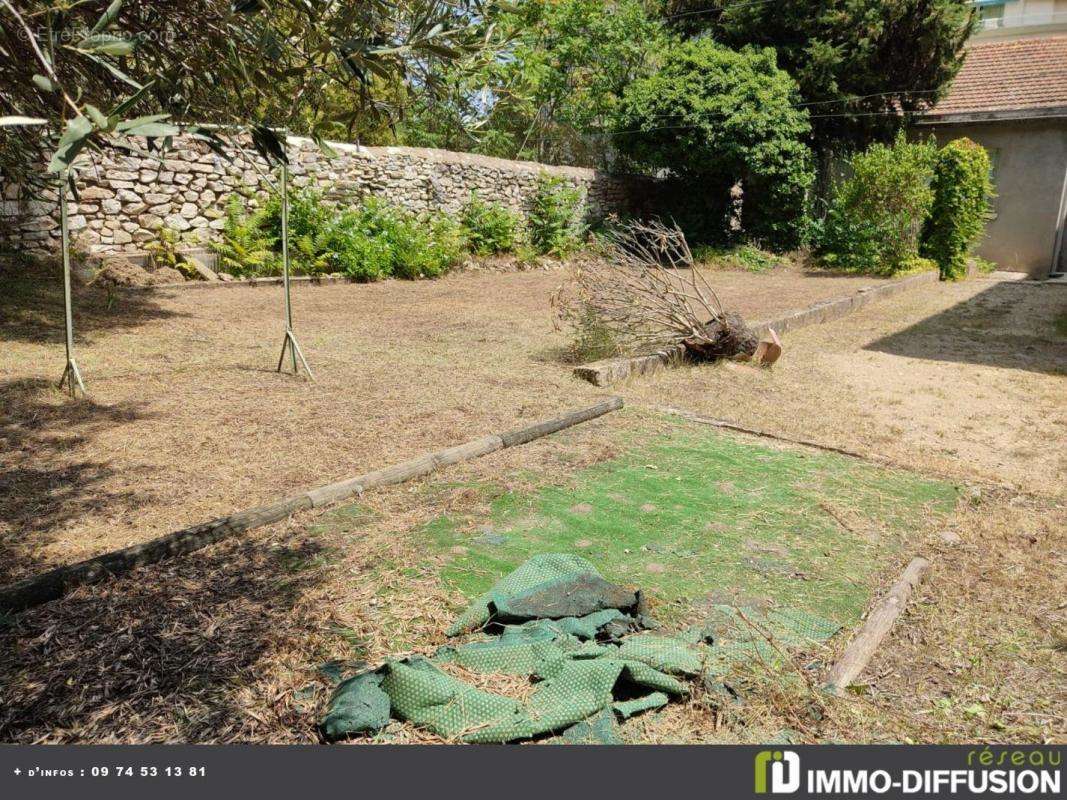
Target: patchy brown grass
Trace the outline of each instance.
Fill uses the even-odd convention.
[[[358,507],[304,513],[186,557],[141,569],[120,578],[80,589],[60,600],[0,622],[0,741],[68,743],[203,742],[317,742],[316,725],[332,689],[317,667],[331,660],[371,664],[413,652],[428,654],[446,641],[443,632],[466,601],[440,584],[436,560],[426,558],[418,533],[422,525],[444,513],[468,514],[484,509],[493,496],[472,488],[492,483],[496,492],[528,488],[535,476],[562,476],[615,454],[622,427],[605,419],[532,444],[455,466],[445,474],[368,494]],[[408,726],[392,725],[374,741],[428,743],[443,740]]]
[[[933,571],[899,624],[873,658],[852,698],[837,704],[821,735],[855,741],[1064,743],[1067,739],[1067,606],[1063,598],[1063,578],[1067,571],[1067,507],[1062,502],[1023,497],[1004,492],[990,491],[961,506],[949,531],[961,538],[936,536],[921,544],[922,552],[933,559]]]
[[[733,362],[668,370],[617,388],[628,401],[653,405],[667,404],[767,431],[884,456],[917,469],[972,480],[1002,483],[1048,495],[1066,495],[1067,451],[1063,446],[1067,407],[1063,401],[1067,361],[1067,337],[1057,334],[1053,319],[1067,307],[1067,290],[1039,285],[973,280],[922,288],[874,304],[839,321],[798,330],[783,337],[784,354],[770,371]]]
[[[0,484],[0,583],[46,567],[151,539],[175,529],[281,497],[299,487],[319,485],[591,401],[602,392],[575,380],[555,358],[564,341],[553,329],[548,298],[566,274],[563,269],[506,274],[461,274],[426,282],[389,281],[365,285],[298,286],[294,291],[296,331],[318,381],[314,383],[274,373],[281,344],[282,295],[280,287],[199,289],[117,294],[112,300],[92,288],[76,290],[77,356],[93,399],[72,404],[52,386],[62,369],[62,299],[55,273],[8,276],[0,306]],[[862,281],[804,277],[800,273],[768,279],[743,273],[720,273],[715,279],[725,298],[750,316],[764,315],[817,298],[849,291]]]
[[[855,694],[828,704],[825,720],[805,732],[807,741],[1035,742],[1067,740],[1067,613],[1062,597],[1063,575],[1067,573],[1067,463],[1063,446],[1067,409],[1063,404],[1067,341],[1054,322],[1067,306],[1067,293],[1037,286],[977,280],[912,293],[879,303],[843,320],[787,335],[783,359],[770,371],[732,364],[668,371],[622,389],[630,404],[664,402],[768,431],[862,451],[971,485],[967,497],[945,529],[913,542],[912,550],[933,560],[931,576],[861,678]],[[770,708],[771,728],[787,727],[787,697]],[[898,575],[887,573],[882,582],[886,588]],[[841,636],[835,646],[842,649],[849,638]]]
[[[331,687],[315,667],[338,657],[357,664],[436,647],[462,600],[442,586],[416,535],[420,526],[442,513],[484,513],[495,491],[521,490],[615,455],[631,438],[672,423],[631,407],[667,403],[775,431],[878,453],[980,486],[948,526],[961,540],[953,545],[935,533],[913,547],[934,560],[933,575],[865,673],[859,694],[815,704],[805,683],[758,672],[740,677],[754,687],[745,706],[721,709],[699,688],[690,700],[625,723],[626,740],[651,742],[764,741],[787,727],[806,741],[1064,741],[1067,702],[1064,691],[1064,465],[1062,459],[1062,340],[1052,323],[1063,296],[1018,286],[987,295],[988,282],[969,282],[885,301],[840,322],[791,334],[782,360],[771,372],[722,366],[677,370],[620,388],[632,409],[545,440],[451,468],[448,473],[368,495],[345,525],[342,510],[308,513],[187,557],[75,592],[62,600],[0,622],[0,742],[309,742]],[[547,299],[562,273],[535,271],[509,275],[462,275],[435,282],[299,288],[296,292],[297,333],[320,379],[316,385],[273,374],[279,338],[280,291],[273,289],[212,289],[118,298],[109,310],[102,297],[79,294],[80,360],[94,398],[73,404],[50,388],[62,362],[57,296],[34,291],[0,321],[2,476],[0,527],[5,579],[143,539],[305,486],[321,483],[585,402],[598,395],[554,359],[563,342],[552,332]],[[753,319],[849,290],[836,279],[774,274],[716,273],[719,289]],[[440,739],[397,723],[374,741],[426,743]],[[1024,484],[1031,494],[989,489],[986,480]],[[805,666],[823,670],[834,653],[809,653]],[[852,524],[847,509],[833,508],[842,525]]]

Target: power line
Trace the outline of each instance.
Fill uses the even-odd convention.
[[[720,7],[705,9],[700,9],[668,15],[662,18],[668,20],[691,16],[714,13],[723,13],[731,9],[763,5],[772,2],[778,2],[781,0],[750,0],[752,1],[729,3]]]

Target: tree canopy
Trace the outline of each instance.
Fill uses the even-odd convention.
[[[655,73],[631,84],[625,92],[616,119],[617,147],[640,168],[664,172],[681,180],[690,214],[708,221],[712,231],[728,229],[726,216],[735,211],[736,186],[743,191],[743,232],[748,236],[778,247],[795,244],[802,234],[807,189],[813,180],[811,153],[807,143],[810,132],[807,110],[799,107],[796,81],[776,66],[774,50],[732,50],[704,37],[674,46],[665,53],[661,67]]]
[[[973,5],[967,0],[775,0],[771,2],[747,2],[743,0],[668,0],[665,14],[671,27],[686,36],[708,36],[729,47],[739,48],[748,45],[776,48],[779,66],[797,79],[803,100],[809,109],[818,149],[860,149],[873,139],[888,139],[908,121],[904,114],[925,110],[943,96],[962,63],[964,44],[976,25]]]
[[[507,43],[477,70],[464,69],[459,63],[447,66],[445,78],[452,86],[447,105],[438,101],[420,108],[401,129],[403,142],[472,150],[498,156],[527,158],[553,163],[596,164],[611,150],[608,135],[611,117],[626,84],[647,73],[669,40],[664,25],[648,14],[644,0],[523,0],[497,9],[490,18]]]

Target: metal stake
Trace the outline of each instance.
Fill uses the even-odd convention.
[[[282,348],[276,371],[281,372],[287,349],[290,355],[292,374],[299,374],[298,358],[310,378],[314,382],[314,376],[303,354],[293,331],[290,279],[288,216],[288,165],[283,161],[281,165],[280,180],[280,198],[283,268],[283,284],[284,288],[286,325]]]
[[[67,195],[67,188],[69,177],[69,171],[65,170],[61,174],[61,180],[59,188],[59,197],[61,224],[61,239],[65,310],[65,329],[66,365],[62,376],[58,384],[60,388],[67,387],[71,397],[76,397],[78,390],[84,395],[88,394],[85,388],[74,354],[71,279]]]

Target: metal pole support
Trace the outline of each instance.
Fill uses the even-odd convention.
[[[299,375],[299,364],[302,364],[309,378],[314,382],[314,376],[304,356],[293,331],[290,279],[288,208],[288,166],[283,160],[280,172],[280,200],[284,291],[285,305],[285,331],[282,348],[276,371],[281,373],[287,352],[289,352],[292,374]]]
[[[62,388],[66,387],[72,397],[76,397],[79,390],[83,396],[87,394],[74,354],[70,253],[67,199],[67,189],[69,178],[69,170],[64,170],[60,177],[59,196],[61,231],[62,263],[64,288],[66,364],[58,386]]]

